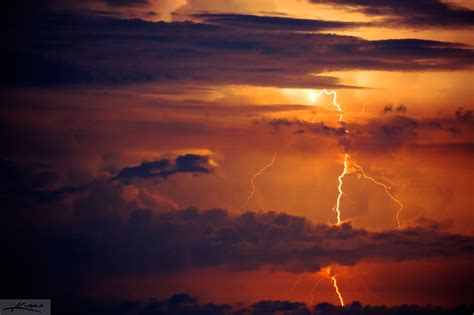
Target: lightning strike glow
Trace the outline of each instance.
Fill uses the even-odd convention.
[[[344,167],[343,172],[339,175],[338,179],[339,183],[338,188],[339,193],[337,199],[336,203],[335,210],[337,214],[337,225],[340,225],[341,221],[341,216],[340,205],[341,199],[344,194],[343,189],[342,191],[343,179],[346,174],[347,174],[348,166],[348,161],[349,155],[346,153],[344,156]]]
[[[256,189],[255,182],[254,182],[257,177],[261,175],[264,171],[273,165],[276,158],[277,154],[275,153],[270,163],[267,164],[262,168],[255,174],[251,177],[250,182],[251,187],[251,191],[248,197],[242,205],[238,210],[240,212],[254,196]]]
[[[403,207],[404,207],[402,203],[392,195],[390,191],[391,187],[390,187],[383,183],[379,181],[378,181],[372,177],[367,175],[361,166],[354,162],[350,162],[353,166],[358,172],[363,179],[369,180],[375,184],[382,187],[385,191],[388,197],[396,203],[399,207],[399,208],[396,214],[396,219],[398,227],[399,228],[401,227],[400,216],[401,211],[402,213]]]
[[[335,277],[330,274],[330,268],[327,268],[327,275],[329,276],[333,283],[333,285],[338,296],[341,306],[344,306],[344,303],[342,295],[337,284],[337,281]]]

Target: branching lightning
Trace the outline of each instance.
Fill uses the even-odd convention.
[[[275,160],[277,156],[277,154],[275,153],[270,163],[267,164],[263,167],[256,173],[251,177],[250,182],[251,187],[251,191],[248,197],[242,205],[238,210],[240,212],[254,196],[256,189],[255,182],[254,182],[257,177],[259,176],[266,170],[273,165]]]
[[[364,179],[369,180],[375,184],[384,188],[384,190],[389,198],[397,204],[399,208],[396,214],[396,221],[399,228],[401,228],[400,215],[404,207],[400,200],[394,197],[390,190],[392,188],[370,176],[366,175],[362,167],[353,161],[347,151],[344,155],[344,167],[342,173],[338,177],[338,194],[335,207],[334,208],[337,214],[337,220],[336,225],[341,225],[341,200],[343,195],[346,196],[342,189],[343,183],[343,178],[350,173],[355,172]],[[337,103],[337,91],[328,91],[324,89],[317,93],[310,95],[313,103],[323,94],[332,95],[333,99],[332,105],[340,112],[339,121],[343,121],[343,109],[341,105]],[[349,168],[349,160],[352,168],[356,169],[352,172]],[[362,111],[366,110],[365,109],[366,103],[363,104]],[[348,129],[344,131],[348,134]],[[326,107],[330,105],[329,103]],[[314,118],[312,122],[316,119]]]
[[[337,95],[336,91],[327,91],[326,89],[322,89],[324,90],[321,90],[317,93],[312,95],[311,98],[313,100],[313,104],[322,94],[331,95],[332,95],[333,99],[333,101],[332,103],[340,113],[339,120],[340,121],[344,120],[343,119],[343,112],[342,107],[341,105],[337,103]]]
[[[390,189],[392,188],[370,176],[367,176],[364,171],[362,167],[356,163],[351,161],[351,163],[358,173],[361,178],[368,180],[379,186],[383,187],[388,197],[396,203],[399,207],[399,208],[396,214],[396,219],[399,229],[401,226],[401,224],[399,216],[403,209],[403,204],[391,194]]]

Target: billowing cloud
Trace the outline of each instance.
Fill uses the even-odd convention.
[[[155,216],[145,211],[134,211],[129,219],[121,224],[123,228],[135,230],[140,236],[135,240],[137,247],[133,246],[122,252],[116,248],[112,251],[105,247],[101,255],[107,260],[122,257],[139,257],[141,253],[132,253],[142,246],[152,246],[150,260],[141,266],[150,271],[176,271],[185,269],[191,266],[197,267],[229,265],[235,268],[252,269],[268,265],[274,268],[298,272],[307,271],[315,271],[324,266],[332,264],[352,265],[362,260],[405,260],[442,257],[473,254],[474,238],[467,236],[444,234],[435,230],[426,230],[418,228],[377,233],[353,228],[348,223],[338,227],[323,225],[314,225],[303,218],[281,213],[248,213],[235,217],[222,210],[199,211],[190,209],[184,211],[167,213]],[[112,232],[111,239],[117,239],[120,243],[120,236]],[[118,271],[129,266],[118,266]],[[97,239],[99,247],[105,246]]]
[[[453,28],[474,27],[474,11],[470,9],[462,7],[440,0],[421,0],[403,1],[381,0],[376,1],[364,0],[308,0],[316,4],[328,4],[339,7],[354,9],[370,16],[383,17],[383,24],[395,25],[409,27],[433,27],[444,28],[449,27]]]
[[[130,274],[147,274],[177,272],[197,268],[227,266],[233,269],[253,270],[268,266],[276,270],[285,270],[293,272],[317,271],[322,267],[334,264],[353,265],[362,261],[397,261],[461,257],[473,255],[474,239],[470,236],[448,234],[435,229],[417,227],[394,231],[376,232],[353,228],[349,223],[338,226],[311,223],[306,218],[280,213],[247,213],[237,216],[218,209],[203,211],[192,209],[160,213],[155,213],[147,209],[131,210],[127,216],[118,216],[117,211],[105,212],[96,207],[82,205],[76,211],[72,221],[62,223],[60,227],[51,226],[31,234],[36,236],[29,245],[23,244],[17,248],[30,248],[46,260],[51,268],[56,269],[58,276],[64,272],[71,272],[71,267],[78,273],[98,273],[111,275]],[[78,263],[77,252],[81,253]],[[63,249],[57,253],[57,248]]]
[[[175,160],[165,159],[149,162],[144,162],[137,166],[133,167],[127,167],[121,170],[112,180],[118,180],[126,182],[134,178],[165,178],[174,174],[181,173],[190,173],[194,174],[203,173],[211,173],[217,166],[216,162],[208,156],[204,156],[193,154],[178,155]]]
[[[265,266],[277,270],[286,270],[292,272],[316,271],[327,265],[352,265],[364,261],[375,261],[379,262],[420,260],[471,259],[474,251],[474,237],[445,233],[435,229],[417,227],[394,231],[374,232],[354,228],[349,224],[334,226],[323,224],[316,225],[301,217],[272,212],[235,215],[219,209],[203,211],[192,209],[156,214],[146,209],[132,210],[127,217],[121,217],[114,211],[106,213],[100,207],[82,207],[68,223],[54,218],[46,224],[38,222],[27,224],[28,218],[20,226],[28,229],[29,234],[21,234],[21,238],[11,237],[19,234],[12,226],[18,222],[9,221],[10,228],[3,228],[0,232],[10,236],[11,241],[6,248],[8,255],[4,267],[16,266],[22,274],[9,274],[2,278],[7,288],[20,281],[25,284],[22,293],[29,285],[34,292],[44,292],[50,295],[69,294],[94,285],[95,280],[125,276],[129,277],[172,273],[210,267],[226,267],[232,270],[255,270]],[[74,286],[71,290],[66,284],[74,281]],[[101,191],[94,189],[99,198]]]

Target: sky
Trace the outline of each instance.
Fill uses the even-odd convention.
[[[418,314],[439,314],[427,304],[453,310],[460,305],[473,305],[474,279],[473,155],[474,3],[470,1],[415,0],[411,1],[325,0],[205,0],[43,0],[6,3],[1,19],[4,42],[0,60],[1,214],[0,232],[6,241],[3,296],[46,297],[62,305],[87,305],[98,313],[137,314],[224,314],[231,313],[340,314],[342,304],[358,313],[363,304],[381,309],[364,308],[367,314],[401,314],[408,303]]]

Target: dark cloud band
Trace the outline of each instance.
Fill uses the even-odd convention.
[[[315,4],[329,4],[338,7],[353,9],[370,16],[383,17],[383,21],[381,25],[403,26],[407,27],[420,28],[432,27],[441,28],[472,28],[474,25],[474,11],[467,8],[460,7],[440,0],[418,0],[404,1],[382,0],[375,1],[367,0],[308,0]]]
[[[154,314],[173,315],[177,314],[200,315],[233,315],[237,314],[248,315],[265,315],[274,314],[297,315],[345,315],[349,314],[368,315],[376,314],[381,315],[403,315],[407,314],[430,315],[471,314],[474,310],[474,306],[462,305],[450,308],[445,308],[430,306],[405,305],[395,306],[377,306],[363,305],[356,301],[344,307],[337,306],[327,303],[320,303],[316,305],[307,305],[301,302],[294,302],[286,300],[262,300],[249,306],[207,303],[201,303],[196,298],[184,293],[178,293],[166,299],[157,299],[147,303],[137,301],[111,302],[100,302],[84,299],[62,299],[55,302],[55,308],[58,312],[73,315],[81,315],[85,313],[94,314],[126,315],[147,314]],[[71,310],[71,305],[76,306]]]
[[[86,83],[91,84],[123,84],[140,82],[181,83],[197,83],[207,85],[236,84],[296,88],[328,88],[343,87],[337,78],[320,75],[328,71],[365,70],[389,70],[406,71],[471,69],[474,63],[474,53],[471,48],[461,44],[413,39],[371,41],[355,37],[327,34],[292,32],[273,32],[274,28],[302,27],[314,23],[324,26],[329,22],[313,22],[234,15],[213,17],[222,23],[249,20],[262,26],[252,28],[252,33],[245,28],[192,22],[156,23],[133,20],[44,13],[7,19],[5,23],[10,31],[5,39],[11,43],[1,52],[2,70],[0,81],[5,85],[41,85]]]
[[[356,22],[346,22],[322,20],[304,19],[275,16],[262,16],[243,14],[219,14],[203,13],[193,15],[193,17],[201,19],[206,23],[214,24],[224,26],[230,26],[240,28],[246,28],[254,30],[270,30],[283,32],[286,31],[315,31],[356,28],[371,25],[370,23]]]

